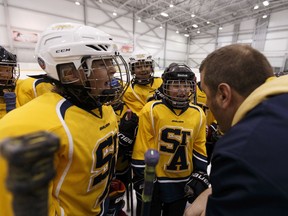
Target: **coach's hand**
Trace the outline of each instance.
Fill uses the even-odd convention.
[[[205,216],[206,212],[206,208],[208,196],[210,195],[212,191],[211,188],[209,188],[207,189],[197,197],[197,198],[191,205],[187,207],[184,213],[184,216]]]

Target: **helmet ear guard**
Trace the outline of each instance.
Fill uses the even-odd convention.
[[[65,64],[60,64],[56,66],[58,74],[59,79],[62,84],[70,84],[74,83],[79,82],[80,78],[80,74],[78,70],[76,69],[74,64],[72,63],[67,63]]]
[[[192,99],[192,96],[196,94],[196,77],[194,73],[192,71],[187,65],[183,64],[172,63],[165,69],[162,75],[163,85],[163,93],[165,100],[169,103],[175,108],[183,108],[188,106]],[[178,88],[183,88],[182,92],[183,91],[187,93],[181,95],[173,96],[171,94],[170,88],[173,84],[173,86],[178,86]]]

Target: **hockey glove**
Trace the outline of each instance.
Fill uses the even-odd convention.
[[[192,203],[202,192],[208,188],[210,183],[209,184],[208,176],[206,173],[202,172],[195,172],[191,175],[190,179],[185,186],[184,190],[187,197],[189,203]]]
[[[109,197],[110,199],[109,206],[107,214],[107,216],[111,216],[118,215],[118,214],[125,205],[124,197],[125,191],[126,190],[125,185],[121,181],[117,179],[113,179],[110,185]]]
[[[213,122],[211,125],[207,126],[206,131],[206,142],[207,160],[209,164],[211,160],[211,159],[215,144],[221,136],[221,135],[218,129],[218,125],[217,124]]]
[[[60,139],[54,135],[44,131],[28,134],[22,136],[6,139],[0,144],[2,156],[8,161],[8,176],[6,181],[6,185],[13,195],[13,209],[15,215],[48,215],[48,189],[50,180],[56,175],[56,171],[54,167],[54,155],[60,146]]]
[[[155,100],[161,100],[165,97],[163,93],[163,84],[159,87],[157,88],[159,89],[156,89],[153,95],[149,95],[147,99],[147,103],[148,102]]]
[[[159,88],[155,90],[154,96],[153,96],[155,100],[160,100],[164,98],[163,89],[163,83]]]
[[[212,124],[207,127],[206,140],[208,142],[213,142],[213,143],[217,142],[217,141],[219,138],[219,134],[220,134],[218,129],[218,125],[214,122]]]
[[[136,114],[130,111],[127,111],[123,116],[120,121],[119,128],[118,139],[119,137],[119,151],[124,152],[129,157],[131,157],[132,152],[135,138],[136,136],[138,125],[139,118],[138,117]]]
[[[137,179],[136,182],[134,178],[133,181],[133,187],[136,193],[136,198],[141,201],[142,201],[142,194],[144,187],[144,180],[142,177],[141,179]]]

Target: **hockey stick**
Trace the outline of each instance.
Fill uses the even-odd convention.
[[[130,191],[131,196],[130,194],[131,203],[131,216],[134,216],[134,212],[133,199],[133,184],[131,181],[129,185]]]
[[[159,153],[157,150],[153,149],[148,149],[145,154],[145,164],[146,164],[144,172],[144,187],[142,195],[142,204],[141,215],[144,216],[149,216],[150,214],[151,203],[152,199],[154,183],[155,173],[155,168],[159,160]]]
[[[126,193],[126,199],[127,201],[126,206],[127,204],[126,211],[129,212],[130,212],[131,208],[130,210],[130,193],[129,188],[130,182],[127,186]]]
[[[6,185],[13,195],[13,210],[15,216],[25,216],[29,215],[38,216],[43,216],[48,215],[48,186],[51,179],[55,176],[56,172],[54,168],[54,154],[60,147],[59,139],[55,136],[46,132],[38,132],[35,133],[8,139],[4,140],[0,145],[2,154],[8,163],[8,176],[6,180]]]
[[[131,180],[132,178],[132,171],[130,168],[129,173],[129,178],[130,184],[129,182],[128,187],[126,191],[127,193],[127,212],[131,211],[131,216],[134,216],[133,201],[133,185]],[[132,112],[129,108],[128,110],[127,108],[125,120],[128,121],[132,118]],[[130,193],[130,196],[129,195]],[[130,198],[130,201],[129,199]]]

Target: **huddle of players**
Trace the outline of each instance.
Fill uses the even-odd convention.
[[[161,78],[154,77],[154,62],[151,56],[143,53],[136,54],[129,59],[128,66],[133,79],[129,82],[126,61],[113,49],[113,43],[110,36],[91,27],[72,24],[55,24],[46,30],[36,48],[39,65],[49,74],[38,79],[27,78],[25,86],[19,79],[16,56],[1,47],[0,86],[0,101],[2,116],[11,110],[22,105],[37,96],[45,92],[53,91],[35,102],[19,111],[19,116],[32,111],[37,103],[41,104],[41,99],[52,102],[59,111],[57,115],[50,113],[50,118],[59,121],[58,126],[64,129],[58,131],[48,124],[40,128],[33,129],[34,120],[30,118],[30,129],[19,132],[11,131],[15,124],[11,122],[12,115],[4,119],[5,126],[0,127],[1,138],[29,133],[42,129],[55,133],[67,141],[59,155],[58,167],[62,163],[62,167],[53,181],[53,196],[57,200],[63,200],[61,204],[53,201],[55,206],[52,210],[59,215],[63,212],[73,214],[85,209],[86,203],[80,203],[76,200],[64,201],[67,197],[65,183],[69,184],[79,167],[73,166],[69,155],[73,144],[76,152],[77,144],[68,139],[80,130],[70,122],[63,126],[63,120],[70,115],[74,116],[74,120],[81,119],[77,114],[83,110],[88,112],[82,116],[93,125],[93,118],[97,118],[104,126],[89,129],[95,131],[99,130],[99,137],[94,137],[94,140],[103,140],[96,145],[109,148],[105,155],[94,148],[95,143],[91,143],[85,153],[94,151],[97,156],[92,166],[89,186],[85,190],[92,193],[88,200],[98,199],[94,201],[95,206],[92,211],[99,215],[103,213],[110,215],[125,214],[121,209],[124,204],[118,200],[125,193],[125,189],[132,180],[137,197],[137,211],[136,215],[140,215],[144,173],[144,153],[150,148],[158,149],[161,157],[156,168],[156,177],[153,198],[151,215],[183,215],[187,200],[191,203],[209,184],[207,173],[207,167],[214,143],[218,137],[217,125],[213,120],[205,103],[205,94],[197,85],[195,75],[189,67],[183,64],[173,63],[166,68]],[[113,116],[108,105],[112,105],[119,127],[118,137],[119,141],[119,148],[115,143],[115,138],[117,126],[113,124]],[[107,194],[110,198],[110,206],[108,212],[104,208]],[[99,183],[107,187],[110,183],[110,192],[106,189],[102,191],[97,189]],[[79,154],[79,164],[89,163]],[[35,126],[43,114],[39,113],[38,119],[35,110]],[[69,158],[61,162],[61,154]],[[79,142],[86,142],[87,137],[83,136]],[[113,172],[113,166],[116,166],[116,181]],[[106,72],[102,77],[99,75],[101,70]],[[80,190],[76,192],[75,196],[84,192]],[[73,53],[66,52],[71,47]],[[84,206],[79,209],[71,206]],[[110,131],[109,138],[105,130]],[[92,190],[99,190],[95,195]],[[5,214],[10,215],[9,208]],[[23,98],[26,94],[30,98]],[[100,135],[106,135],[105,139]],[[75,37],[71,38],[72,33]]]
[[[189,67],[184,64],[173,63],[168,66],[163,73],[162,78],[154,77],[154,63],[151,56],[141,53],[135,55],[129,59],[129,66],[132,77],[130,84],[124,95],[122,105],[133,112],[128,112],[129,118],[126,113],[120,118],[119,131],[119,148],[118,159],[116,169],[116,177],[122,181],[127,187],[131,180],[136,192],[137,204],[136,215],[140,215],[141,209],[141,196],[143,187],[144,171],[145,166],[144,159],[145,152],[150,148],[157,149],[160,154],[160,159],[156,169],[156,173],[157,179],[155,180],[151,215],[173,215],[183,215],[187,200],[191,203],[209,184],[207,173],[207,165],[210,160],[213,149],[213,145],[217,140],[219,135],[217,125],[206,104],[206,100],[205,93],[201,90],[197,84],[195,75]],[[194,189],[194,195],[188,192]],[[209,121],[210,122],[206,122],[206,114]],[[131,176],[131,165],[133,171]],[[206,153],[206,147],[209,154]]]

